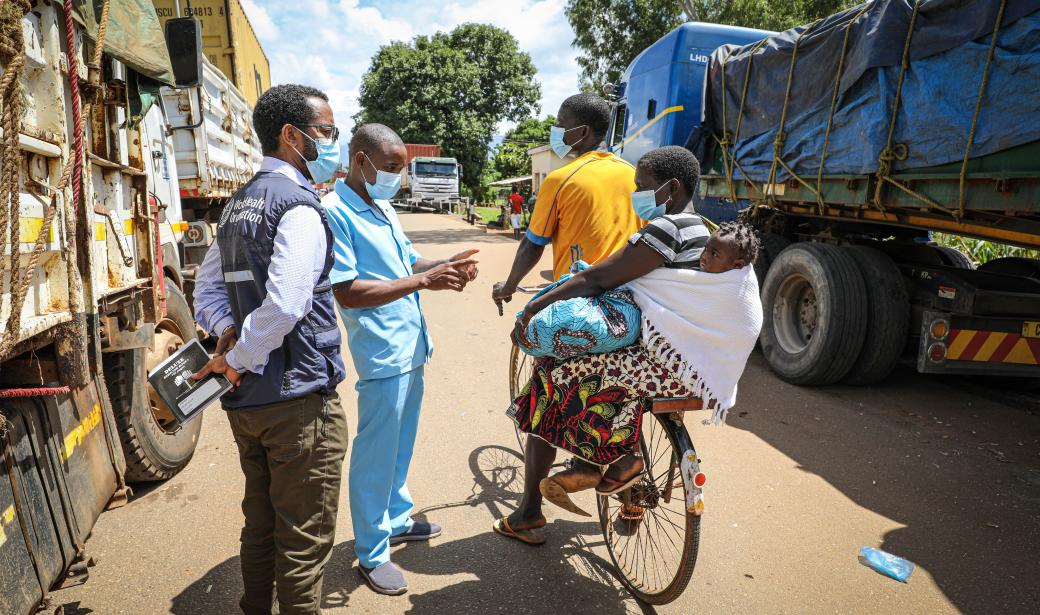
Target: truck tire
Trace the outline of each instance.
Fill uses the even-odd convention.
[[[960,269],[969,270],[975,269],[975,265],[971,258],[961,251],[955,248],[946,246],[933,246],[933,249],[937,251],[942,262],[946,266]]]
[[[183,294],[174,285],[167,285],[167,316],[156,328],[155,353],[145,348],[106,353],[104,357],[105,375],[127,466],[126,479],[131,482],[144,482],[165,480],[172,477],[185,467],[192,457],[198,441],[202,421],[199,417],[177,430],[173,429],[172,417],[147,383],[147,372],[150,362],[155,364],[194,335],[195,325]]]
[[[773,371],[785,381],[800,385],[823,385],[835,383],[845,377],[859,357],[866,331],[867,311],[866,291],[863,279],[853,258],[844,250],[831,245],[801,242],[790,246],[777,256],[769,270],[762,289],[764,320],[760,341],[763,353]]]
[[[759,248],[758,255],[754,264],[754,268],[760,288],[764,285],[765,278],[772,263],[786,247],[792,243],[791,240],[783,236],[771,233],[759,233]]]
[[[865,284],[867,303],[866,335],[858,359],[843,382],[858,385],[874,384],[883,380],[891,373],[905,348],[910,319],[909,297],[900,270],[889,257],[879,250],[864,246],[854,246],[845,249],[857,264]]]
[[[1023,277],[1036,279],[1040,280],[1040,260],[1021,257],[1001,257],[984,263],[978,267],[978,271],[990,273]]]

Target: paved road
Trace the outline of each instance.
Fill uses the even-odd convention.
[[[610,615],[625,613],[1036,613],[1039,604],[1037,548],[1040,543],[1040,418],[1023,409],[1008,406],[945,382],[901,370],[880,388],[797,388],[778,381],[755,354],[741,385],[741,399],[727,428],[710,428],[688,421],[709,478],[699,563],[689,588],[678,602],[653,610],[629,598],[612,576],[597,523],[550,509],[549,543],[536,550],[491,534],[491,520],[515,508],[519,491],[519,462],[510,422],[504,416],[509,318],[500,318],[488,298],[492,281],[503,278],[516,246],[510,238],[486,235],[444,215],[404,215],[405,227],[424,255],[442,258],[470,245],[481,249],[481,278],[464,294],[426,294],[423,300],[437,350],[427,373],[427,399],[410,484],[421,514],[446,526],[444,535],[430,544],[396,546],[393,557],[409,574],[410,593],[393,599],[376,595],[360,584],[354,569],[349,510],[341,505],[337,545],[326,576],[324,605],[330,613],[591,613]],[[172,481],[139,492],[130,505],[102,516],[87,548],[99,561],[88,584],[55,594],[68,615],[124,613],[198,615],[234,613],[240,587],[237,552],[241,476],[226,419],[217,407],[207,411],[199,450],[188,468]],[[915,561],[919,567],[906,585],[879,576],[856,561],[859,546],[877,546]],[[340,387],[353,428],[353,381]]]

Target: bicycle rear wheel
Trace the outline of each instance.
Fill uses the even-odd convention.
[[[700,517],[686,511],[686,489],[680,473],[681,454],[688,448],[692,450],[688,433],[682,423],[667,416],[652,415],[648,411],[644,416],[640,444],[645,465],[644,475],[640,482],[620,494],[598,497],[600,523],[605,541],[622,583],[638,600],[657,605],[670,603],[683,593],[691,578],[699,549]]]
[[[520,395],[520,391],[527,385],[532,375],[533,363],[533,358],[521,351],[519,347],[514,343],[512,347],[510,359],[509,384],[510,401],[514,400]],[[525,449],[526,434],[514,425],[515,432],[520,452],[523,453]]]

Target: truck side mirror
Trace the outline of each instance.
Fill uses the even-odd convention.
[[[460,162],[458,165],[458,174],[459,178],[463,177],[464,173],[463,172],[463,166]]]
[[[175,80],[177,87],[192,87],[198,85],[202,80],[203,70],[201,28],[200,22],[194,17],[169,19],[165,26],[165,36]]]

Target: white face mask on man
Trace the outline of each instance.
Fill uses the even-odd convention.
[[[362,152],[366,160],[376,171],[375,183],[370,183],[365,172],[365,165],[361,165],[361,171],[369,197],[375,200],[388,200],[394,197],[399,190],[402,177],[400,173],[394,173],[385,171],[378,169],[366,153]]]
[[[315,139],[299,128],[294,126],[303,136],[314,143],[318,156],[313,160],[308,160],[300,151],[293,147],[294,151],[303,159],[314,183],[323,183],[331,179],[340,165],[340,151],[336,139],[326,138]]]

